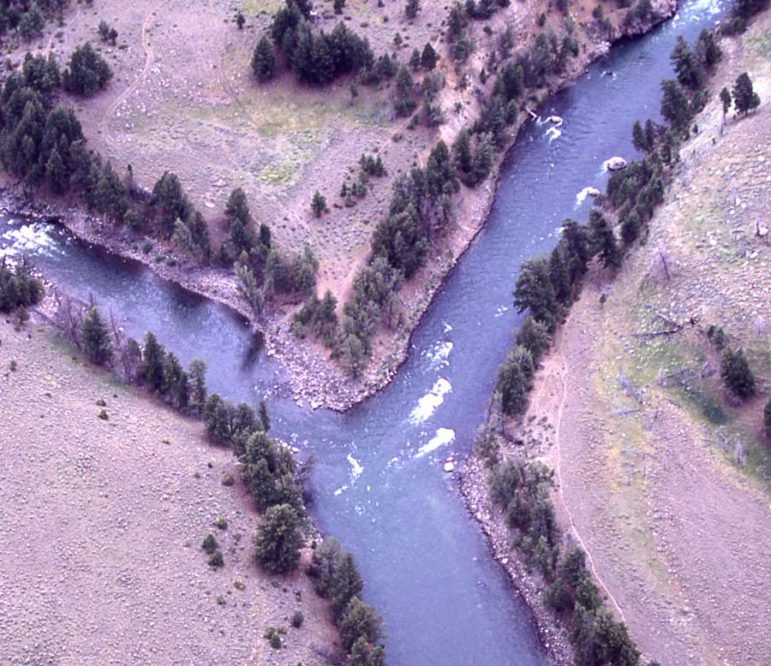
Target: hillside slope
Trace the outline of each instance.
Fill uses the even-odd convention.
[[[645,655],[667,664],[758,664],[771,662],[771,641],[762,628],[771,624],[771,553],[767,536],[771,528],[771,454],[762,436],[762,409],[771,392],[771,243],[756,231],[768,226],[768,203],[771,198],[771,14],[764,12],[742,38],[723,40],[724,60],[711,84],[712,99],[698,119],[699,135],[684,145],[681,162],[664,204],[652,219],[647,243],[633,251],[617,278],[593,269],[538,378],[526,420],[544,443],[540,452],[556,470],[555,502],[563,524],[586,550],[600,584]],[[723,327],[730,347],[742,346],[758,381],[758,397],[736,406],[719,380],[719,355],[706,333],[710,325]],[[724,133],[718,91],[748,70],[762,101],[759,110],[745,119],[730,113]],[[675,322],[683,329],[665,335]]]
[[[0,325],[0,392],[6,417],[0,420],[3,454],[0,463],[0,534],[5,554],[0,565],[0,638],[3,664],[58,663],[62,664],[119,663],[325,664],[336,652],[333,645],[337,638],[326,603],[317,597],[304,573],[274,579],[261,572],[254,561],[252,539],[258,520],[249,496],[239,483],[227,488],[221,481],[228,474],[238,477],[231,451],[207,444],[201,423],[184,418],[70,357],[44,329],[16,332],[5,320]],[[224,552],[223,568],[210,569],[200,543],[207,534],[214,533]],[[283,649],[272,649],[263,635],[267,626],[287,628]],[[306,619],[300,630],[290,627],[294,610],[302,610]],[[98,399],[105,400],[108,420],[99,419]],[[213,526],[219,516],[228,521],[225,531]]]

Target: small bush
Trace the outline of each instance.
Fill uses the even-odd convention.
[[[214,523],[215,527],[223,531],[228,529],[228,523],[225,518],[220,516],[215,519]]]
[[[292,617],[292,626],[295,628],[300,628],[304,621],[304,615],[302,611],[296,610]]]
[[[213,534],[208,534],[204,539],[202,543],[202,548],[207,554],[212,555],[216,551],[218,547],[218,543],[216,539]]]
[[[212,554],[208,562],[209,566],[216,568],[222,567],[224,564],[224,559],[221,550],[216,549]]]

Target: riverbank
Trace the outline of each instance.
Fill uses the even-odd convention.
[[[747,626],[769,624],[768,556],[763,538],[771,524],[768,499],[769,450],[762,433],[762,409],[770,392],[769,321],[759,305],[769,292],[769,233],[763,222],[769,194],[769,95],[771,91],[768,44],[771,16],[767,11],[755,18],[744,36],[721,40],[724,58],[709,85],[710,102],[697,119],[699,133],[684,144],[671,186],[650,223],[648,242],[633,249],[616,277],[593,265],[580,295],[537,374],[528,410],[519,422],[494,422],[506,452],[546,462],[555,473],[553,500],[561,530],[587,553],[587,564],[610,609],[625,623],[645,657],[672,664],[769,663],[771,646],[766,635],[746,631]],[[511,554],[503,515],[490,505],[483,463],[476,451],[461,482],[471,513],[477,518],[516,585],[521,576],[517,564],[511,572]],[[730,398],[719,378],[720,357],[706,333],[712,325],[724,332],[731,347],[742,347],[755,375],[759,396],[741,404]],[[759,109],[748,116],[724,115],[717,93],[747,71],[762,101]],[[678,322],[679,328],[661,336],[661,319]]]
[[[456,221],[453,229],[437,242],[432,258],[402,290],[403,320],[395,331],[382,331],[375,337],[372,358],[359,380],[350,379],[329,355],[329,351],[317,342],[298,339],[291,331],[291,312],[280,309],[257,316],[239,295],[237,281],[231,271],[186,263],[153,239],[138,238],[79,209],[57,201],[31,205],[20,195],[14,195],[14,188],[7,180],[2,205],[11,214],[26,213],[38,218],[55,220],[83,240],[100,246],[117,255],[143,263],[162,277],[198,294],[221,302],[243,315],[264,336],[266,353],[278,359],[287,368],[294,398],[315,408],[323,407],[343,412],[387,386],[407,357],[412,334],[448,275],[483,227],[495,199],[500,168],[520,129],[531,118],[523,112],[489,179],[475,189],[464,188],[457,202]],[[663,0],[655,5],[650,20],[625,25],[619,21],[607,36],[610,40],[596,39],[585,43],[564,76],[553,80],[529,104],[535,108],[581,75],[589,64],[606,53],[613,42],[644,33],[671,15],[676,7],[674,0]],[[451,142],[458,128],[442,127],[442,137]]]
[[[540,639],[555,666],[572,666],[575,662],[574,653],[566,629],[556,619],[553,612],[546,604],[546,584],[542,577],[529,567],[518,550],[511,545],[512,537],[511,532],[506,525],[502,510],[492,504],[488,488],[488,471],[479,455],[474,453],[467,460],[457,478],[461,494],[472,517],[479,525],[488,541],[494,557],[507,574],[516,593],[520,595],[532,613]]]

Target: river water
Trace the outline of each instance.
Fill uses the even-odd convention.
[[[631,127],[634,120],[658,116],[660,80],[671,76],[669,54],[679,33],[692,42],[702,28],[712,26],[725,9],[718,2],[684,2],[675,18],[643,38],[621,44],[566,91],[554,97],[540,114],[562,116],[561,126],[531,121],[522,131],[503,168],[495,203],[488,223],[448,278],[412,338],[409,358],[388,388],[345,414],[310,409],[293,401],[281,365],[261,355],[259,342],[234,312],[164,281],[142,265],[114,258],[49,225],[10,218],[0,220],[0,251],[10,254],[28,251],[43,274],[67,292],[86,298],[90,293],[105,312],[111,310],[133,337],[151,330],[186,363],[196,356],[208,362],[208,387],[233,400],[268,400],[274,434],[318,455],[311,511],[323,531],[336,535],[356,557],[365,581],[365,598],[383,615],[389,661],[392,665],[436,666],[539,664],[548,662],[528,611],[491,555],[481,532],[466,511],[453,481],[442,470],[442,463],[451,454],[462,461],[483,418],[498,367],[513,342],[513,334],[521,318],[511,307],[511,290],[523,260],[552,250],[563,218],[586,219],[589,203],[577,195],[587,185],[603,189],[607,177],[602,162],[613,154],[632,158]]]

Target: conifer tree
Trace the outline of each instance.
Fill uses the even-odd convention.
[[[272,43],[266,35],[263,35],[255,48],[251,63],[252,72],[259,82],[267,82],[275,76],[276,66],[276,59]]]
[[[737,112],[746,114],[750,111],[758,107],[760,103],[760,99],[757,93],[754,91],[752,82],[748,74],[744,72],[737,77],[733,89],[733,99]]]
[[[113,351],[109,331],[104,323],[98,310],[95,306],[91,306],[87,310],[84,316],[81,327],[83,350],[91,361],[99,365],[104,365],[112,359]]]

